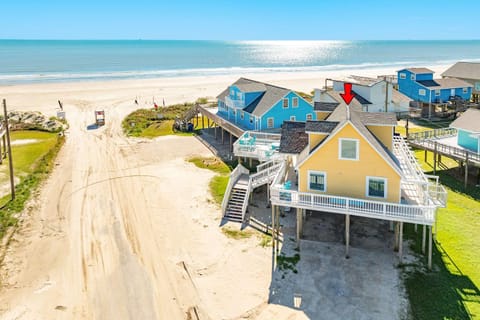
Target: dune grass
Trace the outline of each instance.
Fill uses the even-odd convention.
[[[32,131],[18,131],[11,134],[12,141],[23,139],[35,139],[39,141],[31,144],[12,146],[12,153],[15,175],[20,178],[20,183],[16,184],[15,189],[15,200],[10,200],[10,195],[6,195],[0,199],[1,210],[0,211],[0,238],[2,238],[7,228],[16,224],[17,220],[15,214],[23,210],[26,202],[30,197],[32,193],[48,175],[53,167],[55,159],[64,142],[65,138],[55,133]],[[8,166],[5,162],[1,168],[2,171],[7,170]],[[8,175],[3,175],[2,181],[8,180]]]
[[[437,219],[436,241],[433,248],[433,268],[432,272],[426,272],[423,265],[405,267],[405,284],[410,302],[413,319],[480,319],[480,256],[480,189],[473,186],[464,189],[463,179],[454,178],[459,168],[457,162],[446,157],[442,157],[441,163],[436,173],[440,178],[441,183],[448,189],[448,200],[447,207],[438,210]],[[421,254],[421,228],[416,234],[412,225],[408,225],[405,229],[406,237],[412,241],[412,249],[423,261],[427,258]],[[428,174],[432,174],[433,154],[429,151],[425,162],[423,150],[416,150],[415,155],[422,167]],[[426,130],[431,128],[422,128]]]

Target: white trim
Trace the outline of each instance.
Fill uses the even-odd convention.
[[[383,157],[380,153],[371,143],[355,126],[351,121],[345,121],[343,125],[342,126],[338,128],[338,127],[332,132],[330,134],[322,143],[321,145],[320,145],[304,159],[294,167],[298,170],[306,161],[322,148],[340,131],[348,124],[350,124],[363,139],[364,140],[368,143],[373,150],[383,159]],[[401,171],[399,171],[399,168],[395,167],[389,162],[384,159],[387,164],[400,176],[398,177],[403,177],[403,175]]]
[[[419,89],[418,94],[421,96],[426,96],[426,89]]]
[[[386,199],[388,196],[388,179],[383,177],[371,176],[366,176],[365,191],[365,196],[369,198]],[[371,179],[374,180],[383,180],[384,184],[384,195],[383,197],[373,196],[369,195],[369,183]]]
[[[290,121],[296,121],[296,117],[297,116],[294,115],[290,116]]]
[[[268,117],[267,120],[267,127],[268,129],[273,128],[275,127],[274,118],[275,117]],[[272,122],[272,126],[269,126],[269,122],[270,118]]]
[[[298,108],[299,106],[299,101],[298,97],[292,97],[292,108]],[[296,107],[294,102],[294,101],[296,101]]]
[[[323,171],[309,170],[307,172],[308,175],[307,188],[308,191],[319,192],[327,192],[327,172]],[[324,190],[322,190],[310,189],[310,178],[311,174],[316,174],[323,175],[324,177]]]
[[[343,160],[347,160],[358,161],[359,159],[359,147],[360,143],[359,139],[347,138],[339,138],[338,141],[338,159]],[[355,158],[343,158],[342,155],[342,142],[344,141],[352,141],[356,142],[356,153]]]
[[[411,73],[410,78],[411,81],[416,81],[416,74],[415,73]]]
[[[400,72],[399,75],[399,79],[405,80],[406,78],[406,73],[402,72]]]

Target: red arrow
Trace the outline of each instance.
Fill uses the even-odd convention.
[[[350,83],[344,83],[344,91],[343,95],[342,93],[340,94],[343,99],[347,105],[349,105],[354,97],[355,97],[355,94],[351,92],[352,86],[352,84]]]

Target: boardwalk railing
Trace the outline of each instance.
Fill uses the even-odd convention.
[[[449,145],[444,144],[438,141],[432,140],[409,140],[409,143],[413,146],[432,151],[435,151],[441,154],[465,161],[467,160],[473,162],[480,163],[480,154],[456,147]]]
[[[445,138],[455,136],[457,135],[457,129],[453,128],[441,128],[437,129],[425,131],[412,133],[409,134],[408,139],[410,141],[421,141],[431,139]]]

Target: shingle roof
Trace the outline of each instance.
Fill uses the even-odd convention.
[[[429,87],[434,87],[441,86],[434,80],[418,80],[416,81],[424,86]]]
[[[460,78],[465,79],[480,80],[480,63],[468,62],[458,62],[444,72],[442,74],[443,77],[449,77]]]
[[[434,73],[434,71],[430,69],[422,67],[418,68],[407,68],[402,70],[407,70],[413,73],[418,74]]]
[[[394,102],[398,102],[405,101],[408,102],[413,100],[404,94],[402,93],[401,93],[397,90],[393,89],[392,92],[392,101]]]
[[[380,125],[393,126],[397,125],[397,121],[395,113],[383,112],[360,112],[362,113],[358,113],[358,115],[364,125]]]
[[[314,102],[314,110],[317,111],[324,111],[331,112],[340,104],[337,102]]]
[[[244,78],[240,78],[235,82],[231,85],[234,85],[244,92],[264,92],[260,96],[243,109],[256,116],[261,116],[273,106],[277,102],[291,91],[290,89],[284,88],[261,82],[249,79]],[[224,101],[225,97],[229,95],[229,87],[221,93],[216,98]]]
[[[340,123],[336,121],[307,121],[305,127],[305,132],[328,133],[327,134],[332,132],[337,126]]]
[[[281,153],[288,153],[297,154],[303,151],[307,147],[308,143],[308,135],[305,131],[306,122],[284,121],[282,125],[281,136],[279,151]]]
[[[450,127],[466,130],[471,132],[480,133],[480,110],[476,109],[468,108],[463,114],[450,124]]]
[[[446,78],[444,79],[436,79],[435,81],[439,84],[439,88],[444,89],[454,88],[467,87],[473,87],[471,84],[465,81],[459,79],[451,78]]]

